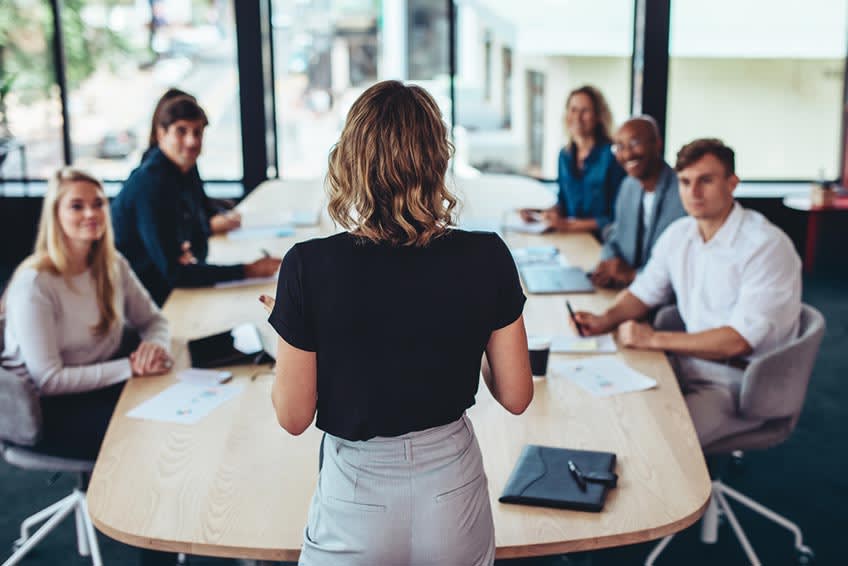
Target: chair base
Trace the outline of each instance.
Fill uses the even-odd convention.
[[[729,497],[766,518],[790,531],[794,536],[794,543],[798,564],[804,566],[813,564],[814,554],[812,550],[803,544],[802,532],[798,526],[779,514],[756,502],[718,480],[713,480],[712,485],[712,496],[702,520],[701,529],[701,541],[707,544],[712,544],[718,541],[718,529],[720,516],[726,517],[749,562],[753,566],[758,566],[762,565],[730,506],[726,498]],[[656,560],[675,535],[670,535],[661,540],[646,559],[645,566],[653,566]]]
[[[74,511],[77,533],[78,552],[82,556],[91,556],[93,566],[102,566],[102,561],[94,527],[89,517],[85,493],[81,490],[75,488],[72,493],[59,501],[25,519],[21,525],[21,536],[13,543],[14,553],[1,566],[12,566],[19,563],[31,550],[65,518]],[[29,533],[36,525],[44,522],[33,534]]]

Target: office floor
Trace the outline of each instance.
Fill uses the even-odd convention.
[[[846,563],[842,538],[848,530],[848,459],[845,436],[848,431],[848,385],[848,357],[843,353],[848,341],[848,273],[830,269],[805,279],[804,300],[820,309],[826,316],[828,327],[814,372],[804,411],[794,435],[784,444],[767,452],[747,454],[742,468],[728,480],[730,485],[797,522],[804,531],[806,543],[815,550],[818,565],[828,566]],[[32,512],[53,502],[71,490],[74,478],[63,476],[51,486],[46,486],[50,475],[23,472],[0,462],[0,561],[8,556],[21,519]],[[745,565],[747,561],[727,526],[722,527],[718,544],[710,546],[700,545],[697,524],[676,537],[658,562],[659,566],[685,564],[690,566]],[[737,515],[764,564],[779,566],[795,564],[791,535],[779,527],[737,507]],[[498,566],[603,566],[641,564],[652,547],[652,543],[595,552],[589,557],[553,557],[498,561]],[[69,518],[23,561],[26,565],[91,564],[76,555],[73,522]],[[106,565],[137,564],[137,553],[132,549],[100,535],[101,548]],[[208,566],[240,564],[232,560],[192,557],[191,566]]]

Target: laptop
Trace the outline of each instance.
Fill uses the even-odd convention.
[[[586,273],[581,268],[560,265],[553,263],[539,263],[519,266],[519,270],[527,291],[532,294],[581,293],[594,293],[594,288]]]

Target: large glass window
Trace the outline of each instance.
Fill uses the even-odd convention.
[[[590,2],[554,2],[543,0],[456,0],[457,16],[456,134],[458,167],[464,165],[479,171],[533,174],[551,178],[556,177],[558,154],[565,141],[563,126],[564,104],[568,92],[584,84],[592,84],[603,92],[618,124],[629,115],[634,7],[634,0],[594,0]]]
[[[272,16],[279,148],[281,176],[289,178],[321,177],[326,170],[328,152],[338,138],[348,110],[355,99],[368,87],[379,80],[394,79],[414,81],[428,89],[437,99],[447,119],[450,111],[448,91],[449,85],[447,3],[443,0],[274,0]]]
[[[233,2],[229,0],[66,0],[64,4],[63,24],[69,94],[68,111],[75,165],[87,168],[105,179],[124,179],[137,164],[148,145],[153,109],[160,95],[169,87],[177,87],[197,97],[209,118],[198,166],[204,179],[241,179],[243,170]]]
[[[805,3],[789,0],[714,0],[708,3],[675,0],[672,5],[666,157],[671,163],[681,145],[699,137],[719,137],[736,150],[738,174],[746,179],[784,179],[837,178],[841,151],[840,132],[848,15],[848,4],[843,0],[821,0]]]
[[[45,177],[63,164],[61,109],[53,64],[52,42],[53,18],[49,3],[38,0],[3,0],[0,4],[0,179],[17,179],[33,177]]]

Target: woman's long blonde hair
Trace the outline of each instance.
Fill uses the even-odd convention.
[[[371,86],[356,100],[349,112],[340,139],[330,152],[326,183],[329,213],[335,222],[356,235],[374,242],[385,242],[395,246],[425,246],[436,237],[443,235],[453,223],[457,199],[447,188],[445,178],[448,163],[453,151],[439,108],[430,94],[419,86],[405,85],[397,81],[384,81]]]
[[[92,329],[93,335],[102,336],[118,321],[118,313],[115,306],[115,290],[117,275],[117,256],[108,205],[102,183],[94,176],[82,170],[71,167],[65,167],[57,171],[49,180],[42,207],[36,241],[33,253],[22,262],[18,269],[32,268],[38,271],[47,271],[68,278],[68,249],[58,217],[59,204],[71,182],[87,182],[97,186],[104,201],[105,227],[103,238],[92,243],[88,259],[88,263],[95,286],[100,317],[99,321]]]

